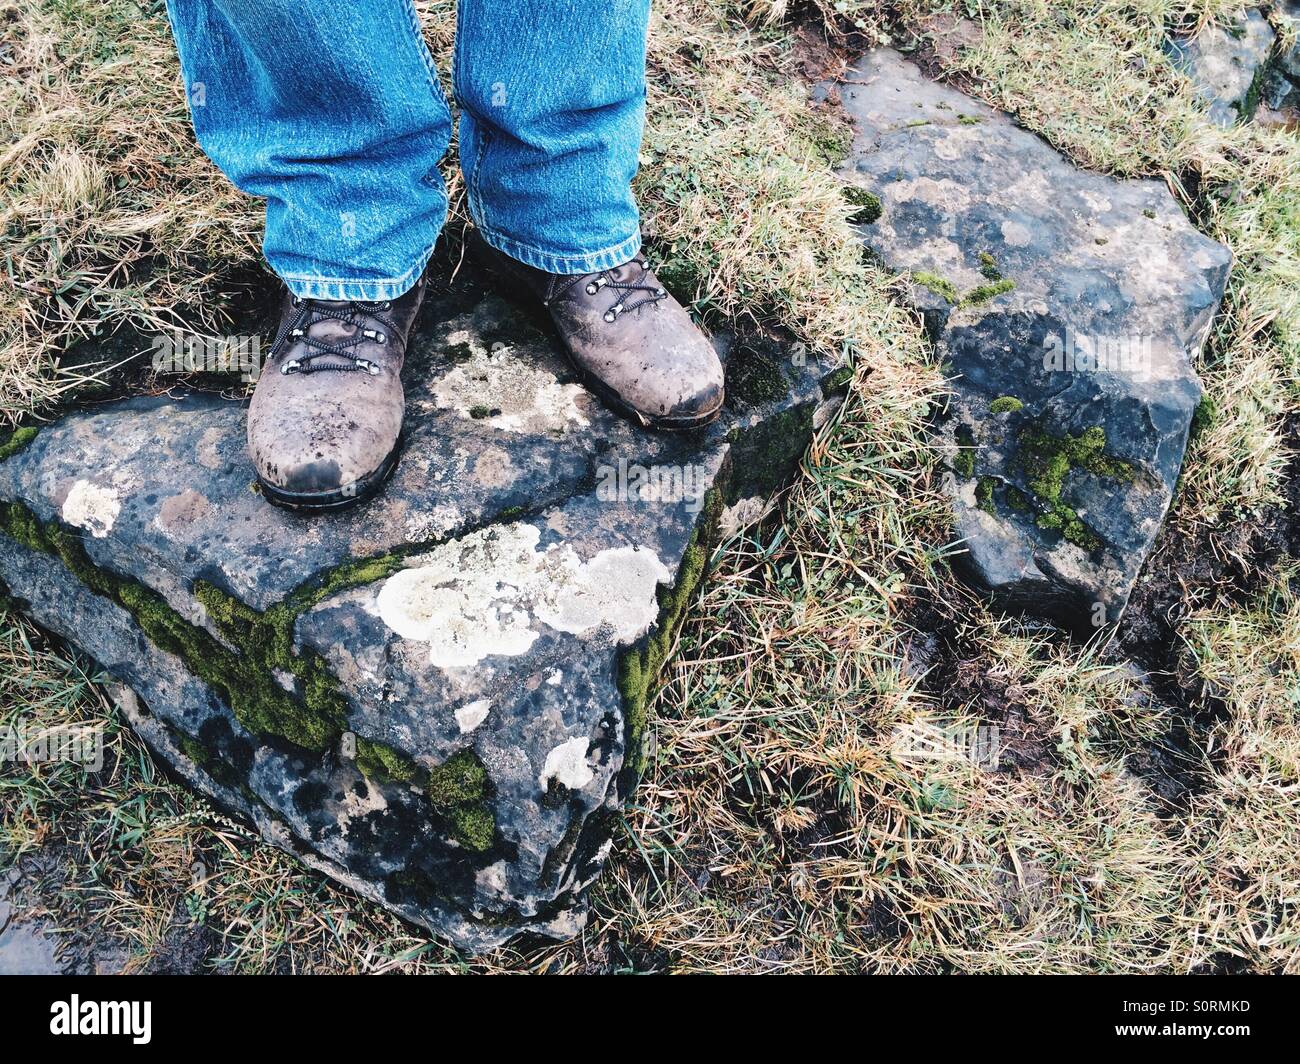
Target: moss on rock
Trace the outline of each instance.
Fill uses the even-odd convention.
[[[848,220],[851,224],[866,225],[872,224],[880,218],[883,212],[883,206],[879,197],[867,190],[853,186],[845,186],[843,193],[846,200],[857,209],[849,216]]]
[[[193,662],[194,653],[181,654],[189,667],[223,694],[241,725],[254,734],[276,737],[315,753],[321,753],[335,743],[347,726],[347,703],[324,658],[306,647],[295,653],[292,633],[297,614],[280,606],[261,614],[206,581],[195,581],[193,591],[213,626],[242,651],[209,678]],[[300,695],[289,694],[276,678],[277,671],[295,678]]]
[[[36,437],[39,433],[39,428],[32,426],[27,426],[16,429],[8,435],[0,445],[0,461],[6,460],[25,449]]]
[[[711,489],[705,497],[703,510],[682,558],[674,584],[669,588],[661,587],[658,592],[659,613],[655,628],[642,647],[627,650],[618,661],[617,682],[622,700],[625,720],[625,770],[633,781],[645,771],[644,733],[647,721],[647,709],[651,688],[667,660],[672,645],[693,596],[707,572],[712,545],[716,538],[722,504],[717,489]]]
[[[91,591],[123,607],[155,646],[176,656],[229,707],[243,729],[262,737],[277,739],[316,755],[333,746],[347,728],[348,707],[340,686],[321,655],[307,648],[294,649],[293,633],[297,618],[304,609],[337,591],[374,582],[400,566],[400,557],[392,554],[340,566],[322,580],[261,614],[209,582],[196,580],[192,590],[208,621],[234,649],[203,627],[188,622],[156,592],[137,581],[99,568],[87,555],[79,535],[56,521],[43,522],[22,502],[0,503],[0,531],[28,548],[55,557]],[[413,760],[385,743],[358,737],[357,766],[364,774],[381,782],[422,784],[434,814],[460,844],[477,853],[489,849],[495,837],[495,818],[487,801],[492,789],[486,770],[472,750],[461,751],[433,771],[422,770]],[[222,786],[246,792],[246,781],[218,753],[202,741],[172,727],[178,747]],[[291,675],[298,693],[289,691],[277,678],[277,674]]]
[[[969,478],[974,475],[975,465],[975,443],[973,433],[967,425],[960,425],[956,430],[955,435],[957,450],[952,462],[953,469],[960,477]]]
[[[728,366],[727,389],[730,396],[746,405],[754,405],[779,401],[790,392],[790,382],[781,365],[768,355],[750,348],[737,351]]]
[[[495,817],[487,806],[481,803],[454,807],[448,815],[451,827],[451,833],[465,848],[478,853],[485,852],[491,848],[495,839],[496,827]]]
[[[1042,509],[1035,523],[1039,528],[1059,531],[1064,538],[1086,550],[1096,550],[1102,543],[1074,509],[1061,500],[1066,478],[1072,469],[1081,468],[1096,476],[1124,483],[1132,482],[1136,472],[1130,463],[1105,455],[1106,437],[1104,427],[1094,426],[1077,435],[1054,436],[1035,424],[1022,429],[1018,437],[1020,447],[1019,464]]]
[[[234,651],[204,629],[185,620],[157,593],[132,578],[116,575],[95,565],[86,553],[79,535],[55,521],[43,522],[20,501],[4,505],[0,520],[0,530],[29,548],[58,558],[67,569],[92,591],[122,606],[157,647],[182,659],[189,670],[222,697],[243,726],[253,733],[275,736],[312,752],[322,752],[345,727],[346,713],[343,699],[322,658],[310,652],[297,656],[287,651],[282,632],[275,638],[266,638],[266,618],[207,584],[196,583],[195,593],[214,625],[238,647]],[[284,669],[302,681],[304,696],[300,699],[284,689],[272,674],[275,668]]]
[[[1100,540],[1081,518],[1073,508],[1059,502],[1052,505],[1050,509],[1037,517],[1035,523],[1039,528],[1059,531],[1066,540],[1086,550],[1095,550],[1101,546]]]
[[[424,790],[435,812],[448,826],[450,834],[463,846],[475,852],[484,852],[493,844],[496,829],[495,820],[488,800],[491,795],[491,784],[485,767],[472,749],[465,749],[451,756],[443,764],[428,772],[423,782]]]
[[[822,380],[821,387],[824,394],[830,395],[846,388],[852,380],[854,375],[854,370],[852,366],[843,366],[829,374]]]
[[[1094,475],[1127,483],[1133,480],[1136,472],[1130,463],[1105,455],[1106,437],[1104,428],[1095,425],[1077,436],[1054,436],[1036,425],[1025,427],[1019,434],[1020,464],[1029,479],[1029,485],[1036,495],[1048,502],[1059,501],[1067,473],[1074,467],[1083,468]]]
[[[413,760],[387,744],[358,736],[356,742],[356,765],[361,772],[368,777],[384,783],[402,782],[409,783],[417,780],[423,774],[420,766]]]
[[[961,296],[955,284],[948,280],[928,271],[917,271],[910,274],[913,282],[926,288],[952,304],[958,304],[961,300]]]
[[[1008,279],[1002,279],[989,284],[978,286],[967,293],[960,301],[962,306],[977,306],[988,302],[1000,295],[1010,292],[1016,287],[1014,282]]]

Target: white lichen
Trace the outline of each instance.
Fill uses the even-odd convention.
[[[466,734],[473,731],[482,724],[489,714],[492,704],[490,699],[480,699],[457,708],[454,714],[462,734]]]
[[[448,345],[465,345],[471,356],[433,382],[430,390],[438,409],[452,409],[462,418],[471,419],[478,413],[486,424],[507,432],[525,434],[545,434],[563,432],[571,426],[585,427],[590,423],[578,404],[578,398],[585,393],[578,384],[561,384],[553,374],[538,368],[518,357],[509,345],[498,345],[491,351],[487,350],[476,335],[468,330],[458,330],[447,336]]]
[[[75,482],[64,501],[61,511],[64,522],[87,530],[94,538],[106,538],[122,508],[117,492],[110,488],[102,488],[84,479]]]
[[[601,551],[585,563],[567,543],[538,550],[541,530],[527,523],[481,530],[431,550],[388,579],[379,591],[374,605],[380,618],[402,638],[428,643],[431,664],[441,668],[469,667],[492,655],[516,656],[529,650],[541,632],[538,621],[554,630],[583,636],[605,628],[619,645],[633,641],[646,631],[658,615],[656,587],[671,576],[654,551],[644,547],[618,547]]]
[[[589,740],[583,737],[578,737],[562,743],[551,750],[547,756],[539,780],[539,785],[543,791],[547,790],[552,779],[572,790],[581,790],[595,778],[587,759]]]
[[[454,530],[464,519],[461,511],[451,505],[438,505],[429,510],[410,514],[406,521],[405,534],[408,542],[417,542],[438,537]]]
[[[491,897],[501,897],[505,895],[508,886],[507,875],[508,868],[505,861],[499,861],[480,870],[475,876],[477,889],[484,894]]]

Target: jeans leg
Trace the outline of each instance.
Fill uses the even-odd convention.
[[[645,109],[645,64],[649,0],[514,0],[505,4],[488,0],[459,0],[453,85],[461,107],[460,152],[471,216],[487,242],[512,258],[551,273],[586,273],[623,264],[640,249],[639,213],[630,188],[638,163]]]
[[[437,165],[450,139],[451,119],[410,0],[332,0],[322,4],[293,0],[167,0],[196,134],[202,149],[239,189],[266,200],[265,258],[294,294],[313,298],[387,300],[401,295],[418,280],[446,217],[447,196]]]

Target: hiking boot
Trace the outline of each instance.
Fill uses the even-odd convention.
[[[285,295],[278,335],[255,388],[248,414],[248,450],[264,496],[278,505],[309,511],[339,510],[371,496],[396,467],[405,400],[400,378],[407,342],[424,294],[423,278],[408,292],[394,301],[325,301]]]
[[[571,361],[590,389],[615,409],[645,427],[673,430],[697,428],[717,418],[724,399],[724,372],[717,353],[678,301],[661,286],[643,253],[612,269],[577,275],[552,274],[525,265],[490,247],[476,232],[471,235],[473,253],[486,268],[530,292],[547,308]]]

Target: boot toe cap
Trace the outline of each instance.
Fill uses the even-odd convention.
[[[366,418],[361,410],[352,412],[321,410],[300,417],[293,408],[283,407],[263,412],[256,408],[250,412],[247,441],[249,454],[262,488],[277,501],[310,503],[356,497],[391,466],[400,434],[400,419]]]

